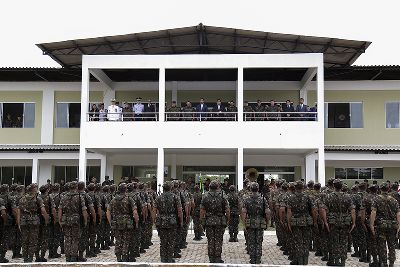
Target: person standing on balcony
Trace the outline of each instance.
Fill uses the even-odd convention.
[[[108,108],[107,111],[107,117],[108,121],[120,121],[122,120],[120,107],[116,104],[116,100],[114,99],[112,99],[111,104]]]
[[[182,117],[184,117],[184,119],[182,120],[189,121],[193,121],[195,109],[192,106],[191,102],[187,100],[186,105],[182,110],[183,112]]]
[[[283,112],[289,112],[282,115],[282,120],[289,120],[287,121],[293,120],[295,110],[293,104],[292,105],[291,100],[286,100],[286,102],[284,106],[283,107]]]
[[[142,118],[145,106],[141,103],[142,98],[141,97],[137,97],[136,100],[137,101],[133,106],[134,117],[136,121],[138,121],[142,120]]]
[[[267,112],[271,112],[268,114],[267,113],[268,120],[272,121],[276,121],[279,120],[279,113],[281,110],[281,109],[280,105],[276,105],[274,100],[270,100],[270,104],[271,105],[267,106]]]
[[[296,112],[300,113],[298,114],[299,120],[304,120],[304,116],[305,117],[307,116],[306,112],[310,111],[309,110],[307,105],[305,104],[304,103],[304,99],[302,98],[300,98],[299,104],[296,109]]]
[[[310,107],[310,112],[314,112],[308,116],[312,117],[309,119],[312,121],[316,121],[317,119],[317,112],[316,114],[317,110],[317,104],[315,104],[315,106],[311,108]]]
[[[221,103],[221,99],[217,99],[216,107],[215,105],[212,112],[213,112],[212,116],[214,121],[220,121],[224,120],[226,109],[226,107]]]
[[[229,103],[229,107],[228,105],[227,110],[229,113],[227,114],[228,120],[232,121],[236,121],[237,119],[237,110],[238,112],[236,105],[235,107],[235,103],[232,99]]]
[[[199,121],[205,121],[207,120],[207,116],[208,108],[204,101],[204,98],[200,98],[200,103],[196,108],[197,116]]]
[[[262,121],[264,120],[264,116],[265,114],[261,112],[265,112],[265,109],[261,102],[261,100],[257,100],[257,104],[254,110],[256,112],[255,116],[255,120],[258,121]]]
[[[104,107],[104,103],[101,103],[99,107],[99,121],[106,121],[107,119],[107,111]]]
[[[144,107],[144,115],[145,119],[143,120],[150,121],[155,121],[155,113],[156,111],[155,106],[151,101],[150,99],[149,99],[147,104]]]
[[[133,120],[132,109],[131,105],[128,104],[130,103],[124,102],[122,110],[123,118],[124,121],[131,121]]]
[[[99,119],[99,109],[98,109],[96,104],[92,104],[91,108],[90,109],[89,120],[92,121],[98,121]]]
[[[245,100],[243,109],[244,113],[244,120],[246,121],[250,121],[252,120],[254,116],[253,112],[254,112],[253,108],[250,106],[249,105],[248,101],[246,101]]]
[[[178,121],[180,116],[181,108],[177,106],[176,102],[175,100],[171,102],[171,106],[167,111],[167,121]]]

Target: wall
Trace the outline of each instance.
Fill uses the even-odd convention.
[[[369,145],[373,144],[377,145],[392,144],[400,144],[400,129],[386,129],[386,122],[385,103],[389,101],[400,101],[400,90],[390,90],[382,91],[378,90],[354,91],[348,91],[342,90],[338,91],[334,90],[327,90],[325,93],[325,102],[363,102],[363,112],[364,128],[351,128],[339,129],[325,128],[325,145]],[[315,102],[315,91],[310,91],[308,94],[308,103],[310,104]]]
[[[41,117],[42,113],[42,91],[0,91],[0,102],[15,102],[19,103],[26,102],[35,102],[35,123],[34,128],[0,128],[0,143],[5,144],[40,144],[41,140],[41,127],[42,121]]]

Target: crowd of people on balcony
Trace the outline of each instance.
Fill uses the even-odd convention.
[[[315,121],[317,117],[317,105],[310,107],[304,103],[304,99],[301,97],[297,106],[289,99],[284,103],[277,103],[272,99],[268,104],[264,104],[261,100],[257,100],[256,105],[252,105],[247,101],[243,102],[244,121],[299,121],[304,120]],[[172,101],[170,105],[166,108],[165,116],[167,121],[237,121],[238,110],[233,99],[225,105],[220,98],[211,106],[207,105],[204,98],[200,98],[198,104],[194,105],[188,100],[184,106],[178,106],[177,101]],[[142,103],[142,98],[138,97],[134,104],[124,102],[122,105],[114,99],[111,101],[111,105],[106,108],[103,103],[99,104],[94,104],[90,107],[89,116],[90,121],[158,121],[158,107],[150,100],[146,103]]]
[[[22,128],[23,126],[23,122],[22,117],[21,115],[17,115],[16,118],[13,118],[11,114],[8,113],[4,119],[3,120],[3,128]]]

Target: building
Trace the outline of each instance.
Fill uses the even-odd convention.
[[[351,184],[360,179],[382,179],[396,181],[400,179],[400,111],[400,66],[354,66],[354,62],[369,46],[371,42],[260,32],[200,25],[153,32],[39,44],[41,50],[60,64],[62,68],[0,68],[0,109],[1,113],[0,148],[1,183],[56,182],[97,177],[104,181],[106,175],[118,182],[123,177],[133,176],[150,181],[155,176],[159,185],[165,179],[194,177],[194,179],[215,175],[228,178],[241,189],[244,171],[254,167],[267,178],[276,178],[316,180],[324,184],[328,177],[341,177]],[[90,113],[92,104],[109,106],[114,98],[123,106],[132,107],[140,96],[146,107],[149,99],[155,110],[143,113],[125,110],[124,115],[109,113],[110,121],[100,121],[98,112]],[[290,99],[296,107],[301,97],[309,109],[292,113],[287,110],[277,113],[270,107],[267,112],[245,113],[244,102],[255,108],[258,99],[268,106],[272,99],[283,108]],[[183,107],[189,99],[195,106],[199,104],[202,97],[211,113],[186,113],[178,120],[168,110],[173,100]],[[225,113],[223,117],[211,110],[218,98],[226,105],[232,100],[236,103],[237,111]],[[112,121],[115,114],[119,121]]]

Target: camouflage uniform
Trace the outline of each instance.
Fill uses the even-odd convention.
[[[13,254],[12,258],[22,258],[21,250],[22,246],[21,232],[19,230],[17,225],[15,223],[15,233],[16,231],[14,247],[12,248],[13,250]],[[15,202],[17,207],[19,206],[19,202],[21,198],[23,195],[25,187],[24,185],[18,185],[14,196],[15,198]]]
[[[246,215],[245,222],[246,229],[248,237],[248,249],[250,256],[250,264],[260,264],[261,262],[263,237],[264,231],[267,227],[266,215],[265,210],[268,209],[268,204],[265,198],[260,195],[259,193],[254,191],[243,202],[243,211]],[[258,184],[253,183],[252,188],[257,188],[254,190],[258,191]]]
[[[254,115],[253,113],[254,111],[251,106],[245,105],[243,108],[244,114],[244,118],[246,121],[250,121],[253,120]]]
[[[49,258],[59,258],[61,255],[57,253],[58,247],[62,245],[61,243],[62,237],[62,233],[59,225],[57,219],[52,216],[50,221],[54,222],[49,224]],[[58,210],[61,198],[61,194],[59,190],[59,184],[55,185],[55,191],[50,194],[50,196],[53,201],[55,209]]]
[[[303,184],[300,180],[295,184],[296,190],[289,197],[287,202],[288,216],[288,222],[289,230],[291,230],[292,237],[291,242],[293,242],[293,261],[292,263],[300,265],[308,265],[309,250],[311,239],[311,228],[313,221],[311,212],[315,212],[315,207],[310,197],[306,193],[302,192]]]
[[[39,238],[38,244],[38,248],[36,252],[36,261],[40,262],[44,262],[48,261],[45,258],[45,254],[48,248],[49,234],[49,225],[46,225],[43,216],[40,216]],[[55,208],[55,205],[48,192],[48,187],[47,185],[45,186],[41,186],[40,191],[42,192],[41,197],[47,214],[52,214],[52,212]],[[50,224],[54,223],[54,221],[49,221]]]
[[[265,116],[265,114],[261,113],[255,113],[254,116],[255,117],[254,120],[257,121],[263,121]],[[254,112],[265,112],[265,109],[263,105],[256,105],[254,109]]]
[[[223,260],[221,258],[222,250],[223,236],[227,223],[225,215],[227,209],[229,211],[229,204],[227,200],[221,193],[216,191],[216,189],[212,189],[213,186],[218,187],[218,185],[211,185],[218,182],[212,181],[210,184],[210,191],[206,193],[203,197],[201,204],[201,209],[203,209],[205,213],[205,221],[206,233],[208,244],[208,254],[210,263],[223,263]]]
[[[22,250],[24,262],[33,262],[33,256],[37,250],[38,241],[39,235],[40,219],[40,215],[38,210],[44,207],[43,201],[41,197],[34,194],[28,191],[20,200],[19,207],[20,213],[22,245]]]
[[[200,207],[202,198],[202,194],[200,191],[193,193],[194,206],[193,215],[192,213],[194,232],[194,236],[195,234],[194,240],[200,240],[202,239],[201,234],[202,236],[203,230],[201,225],[200,216]]]
[[[229,187],[230,192],[227,195],[227,199],[229,204],[230,210],[230,217],[228,229],[229,229],[229,233],[230,237],[229,242],[238,242],[237,235],[238,235],[238,231],[240,210],[240,202],[239,197],[237,192],[236,194],[236,189],[233,185]]]
[[[181,108],[177,106],[173,107],[172,105],[171,107],[167,109],[167,112],[174,112],[170,114],[167,114],[167,120],[170,121],[176,121],[180,120],[180,115],[181,117],[180,111],[181,113]]]
[[[331,248],[330,252],[333,256],[328,258],[331,261],[327,263],[337,265],[344,267],[347,256],[348,235],[352,221],[352,217],[351,213],[354,212],[354,208],[355,208],[349,195],[343,192],[339,191],[341,188],[338,190],[336,190],[328,194],[324,200],[323,204],[327,214],[327,222],[329,226],[329,243],[331,244]],[[342,184],[340,180],[337,179],[333,182]]]
[[[381,194],[374,198],[372,202],[371,209],[376,212],[376,221],[375,219],[376,230],[377,248],[380,260],[383,264],[383,266],[387,266],[387,261],[389,258],[389,266],[393,266],[396,259],[396,233],[398,225],[397,218],[400,213],[400,208],[397,200],[392,197],[388,194],[386,190],[383,190]],[[389,253],[386,251],[389,250]]]
[[[88,234],[89,238],[88,243],[88,248],[86,248],[86,257],[95,257],[96,255],[96,238],[97,230],[99,222],[99,209],[101,209],[101,200],[99,195],[94,192],[94,189],[95,185],[93,184],[89,184],[88,187],[88,194],[92,201],[94,210],[95,210],[96,216],[96,224],[91,217],[88,226]]]
[[[79,240],[79,254],[78,261],[82,261],[85,262],[86,260],[83,256],[84,251],[86,250],[86,255],[89,256],[91,255],[89,247],[89,240],[90,236],[89,233],[89,229],[90,225],[93,225],[94,221],[93,223],[91,212],[93,210],[94,206],[93,201],[89,194],[84,191],[83,192],[79,192],[79,195],[84,198],[85,204],[85,205],[87,209],[89,217],[88,219],[88,223],[85,227],[82,222],[81,220],[81,226],[80,224],[81,230],[81,236]],[[94,216],[96,216],[95,213]]]
[[[175,239],[176,229],[178,225],[178,221],[177,219],[179,212],[182,212],[182,208],[180,199],[177,195],[169,191],[166,187],[171,186],[164,182],[164,188],[165,192],[163,193],[156,199],[154,208],[157,214],[156,220],[156,224],[160,238],[160,252],[161,262],[167,262],[174,263],[173,257],[175,244],[174,243]]]
[[[194,119],[194,113],[192,112],[195,112],[195,108],[191,106],[190,107],[186,106],[182,108],[182,115],[183,119],[181,120],[189,121],[193,121]]]
[[[11,192],[9,192],[9,188],[7,184],[3,184],[5,185],[1,185],[0,192],[1,192],[0,197],[1,198],[2,198],[5,203],[6,210],[7,216],[7,223],[4,227],[4,241],[5,246],[3,247],[3,251],[0,251],[0,258],[4,258],[6,251],[8,248],[12,248],[14,246],[16,234],[15,219],[13,212],[13,209],[17,208],[16,207],[16,202],[15,198]]]
[[[83,211],[86,211],[85,201],[84,197],[77,192],[70,188],[70,191],[64,195],[61,199],[59,208],[62,212],[61,222],[64,235],[65,250],[65,254],[67,262],[76,262],[77,260],[79,248],[79,239],[81,235],[81,218]],[[69,186],[72,187],[72,185]]]
[[[3,251],[7,251],[7,249],[4,236],[5,234],[5,226],[2,218],[1,217],[0,224],[0,250],[2,253],[0,256],[0,263],[6,263],[10,262],[5,258],[5,252],[3,255]],[[4,213],[1,215],[5,214],[6,210],[4,199],[0,198],[0,213]]]
[[[188,230],[190,218],[190,201],[191,201],[189,193],[184,189],[181,189],[179,193],[180,198],[183,211],[183,225],[180,227],[178,227],[179,235],[180,239],[178,242],[180,249],[183,249],[187,247],[186,245],[186,241]]]
[[[134,191],[136,186],[137,186],[135,182],[135,184],[128,184],[128,193],[129,197],[133,199],[135,201],[139,218],[139,227],[132,230],[132,235],[130,239],[129,252],[129,260],[133,260],[132,259],[140,256],[140,245],[141,227],[141,223],[144,219],[144,209],[146,204],[143,202],[139,192],[138,191]]]
[[[367,245],[367,258],[369,263],[371,256],[373,261],[372,265],[376,266],[378,263],[378,253],[377,248],[376,237],[372,234],[371,230],[368,226],[370,225],[370,217],[372,209],[372,205],[373,199],[377,196],[376,194],[377,186],[373,185],[368,188],[372,191],[369,193],[367,193],[363,199],[363,205],[365,209],[365,222],[364,222],[367,229],[366,237]]]
[[[129,251],[130,237],[131,239],[132,235],[131,231],[135,228],[135,222],[133,216],[133,211],[137,209],[135,201],[124,192],[127,190],[123,190],[112,199],[109,205],[109,211],[108,211],[111,215],[111,227],[114,232],[115,238],[115,254],[118,262],[125,261],[129,261],[128,253]],[[125,184],[121,184],[119,188],[127,186]],[[135,261],[134,258],[130,261]]]
[[[353,203],[355,207],[356,215],[356,226],[351,234],[352,236],[353,245],[355,252],[352,256],[356,256],[360,257],[360,262],[367,262],[367,255],[366,238],[364,226],[362,225],[365,223],[361,221],[360,213],[364,211],[363,200],[364,197],[362,192],[357,192],[359,186],[355,185],[352,188],[353,193],[351,195]]]

